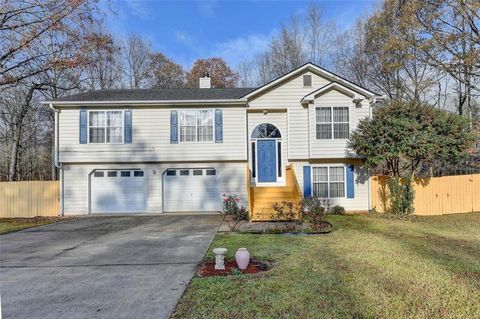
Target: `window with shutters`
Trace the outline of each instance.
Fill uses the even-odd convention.
[[[322,166],[320,167],[312,167],[312,188],[313,196],[323,198],[344,198],[346,193],[345,188],[345,166]]]
[[[214,124],[215,126],[214,111],[212,110],[184,110],[179,112],[179,122],[180,142],[210,142],[214,141]]]
[[[89,143],[118,144],[123,143],[124,135],[123,137],[124,127],[124,115],[122,110],[97,110],[88,112],[88,139]]]
[[[349,139],[349,107],[316,107],[316,139]]]

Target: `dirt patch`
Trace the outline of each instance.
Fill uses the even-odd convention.
[[[215,260],[202,262],[198,267],[196,273],[198,277],[221,276],[226,276],[234,274],[256,274],[262,272],[268,271],[270,268],[270,264],[256,260],[251,260],[246,270],[240,270],[237,265],[235,261],[225,261],[225,270],[215,270]]]

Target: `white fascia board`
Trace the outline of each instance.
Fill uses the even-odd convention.
[[[313,64],[308,63],[303,66],[286,74],[275,80],[251,92],[243,97],[247,99],[273,87],[293,76],[306,70],[309,70],[315,73],[319,73],[328,79],[341,83],[346,86],[354,89],[361,92],[370,98],[377,95],[375,93],[360,87],[357,85],[340,77]]]
[[[161,105],[159,106],[175,106],[214,105],[227,105],[231,106],[238,105],[246,105],[247,101],[246,99],[237,99],[235,100],[175,100],[143,101],[45,101],[40,103],[44,104],[48,104],[64,106],[97,106],[120,105],[143,106]]]
[[[338,83],[333,82],[321,88],[314,91],[302,98],[301,102],[302,104],[305,102],[309,103],[313,102],[316,97],[331,89],[335,89],[347,95],[353,99],[354,100],[362,100],[366,98],[366,96],[358,93],[358,92],[352,90]]]

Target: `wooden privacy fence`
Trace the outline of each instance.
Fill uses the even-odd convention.
[[[475,212],[480,212],[480,174],[470,174],[472,175],[449,176],[420,179],[416,179],[414,184],[415,194],[415,199],[414,206],[416,215],[436,215]],[[372,185],[371,189],[372,195],[372,207],[380,212],[384,212],[386,207],[389,205],[387,181],[387,177],[383,176],[374,176],[372,179]]]
[[[59,181],[27,181],[23,182],[0,182],[0,218],[48,216],[57,216],[59,211]]]

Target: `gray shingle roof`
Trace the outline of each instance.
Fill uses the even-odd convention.
[[[128,89],[106,90],[98,90],[59,98],[46,102],[73,102],[118,101],[175,101],[198,100],[223,100],[238,99],[256,89],[257,88],[227,88],[223,89],[217,88],[206,89],[192,88],[179,88],[177,89]]]

